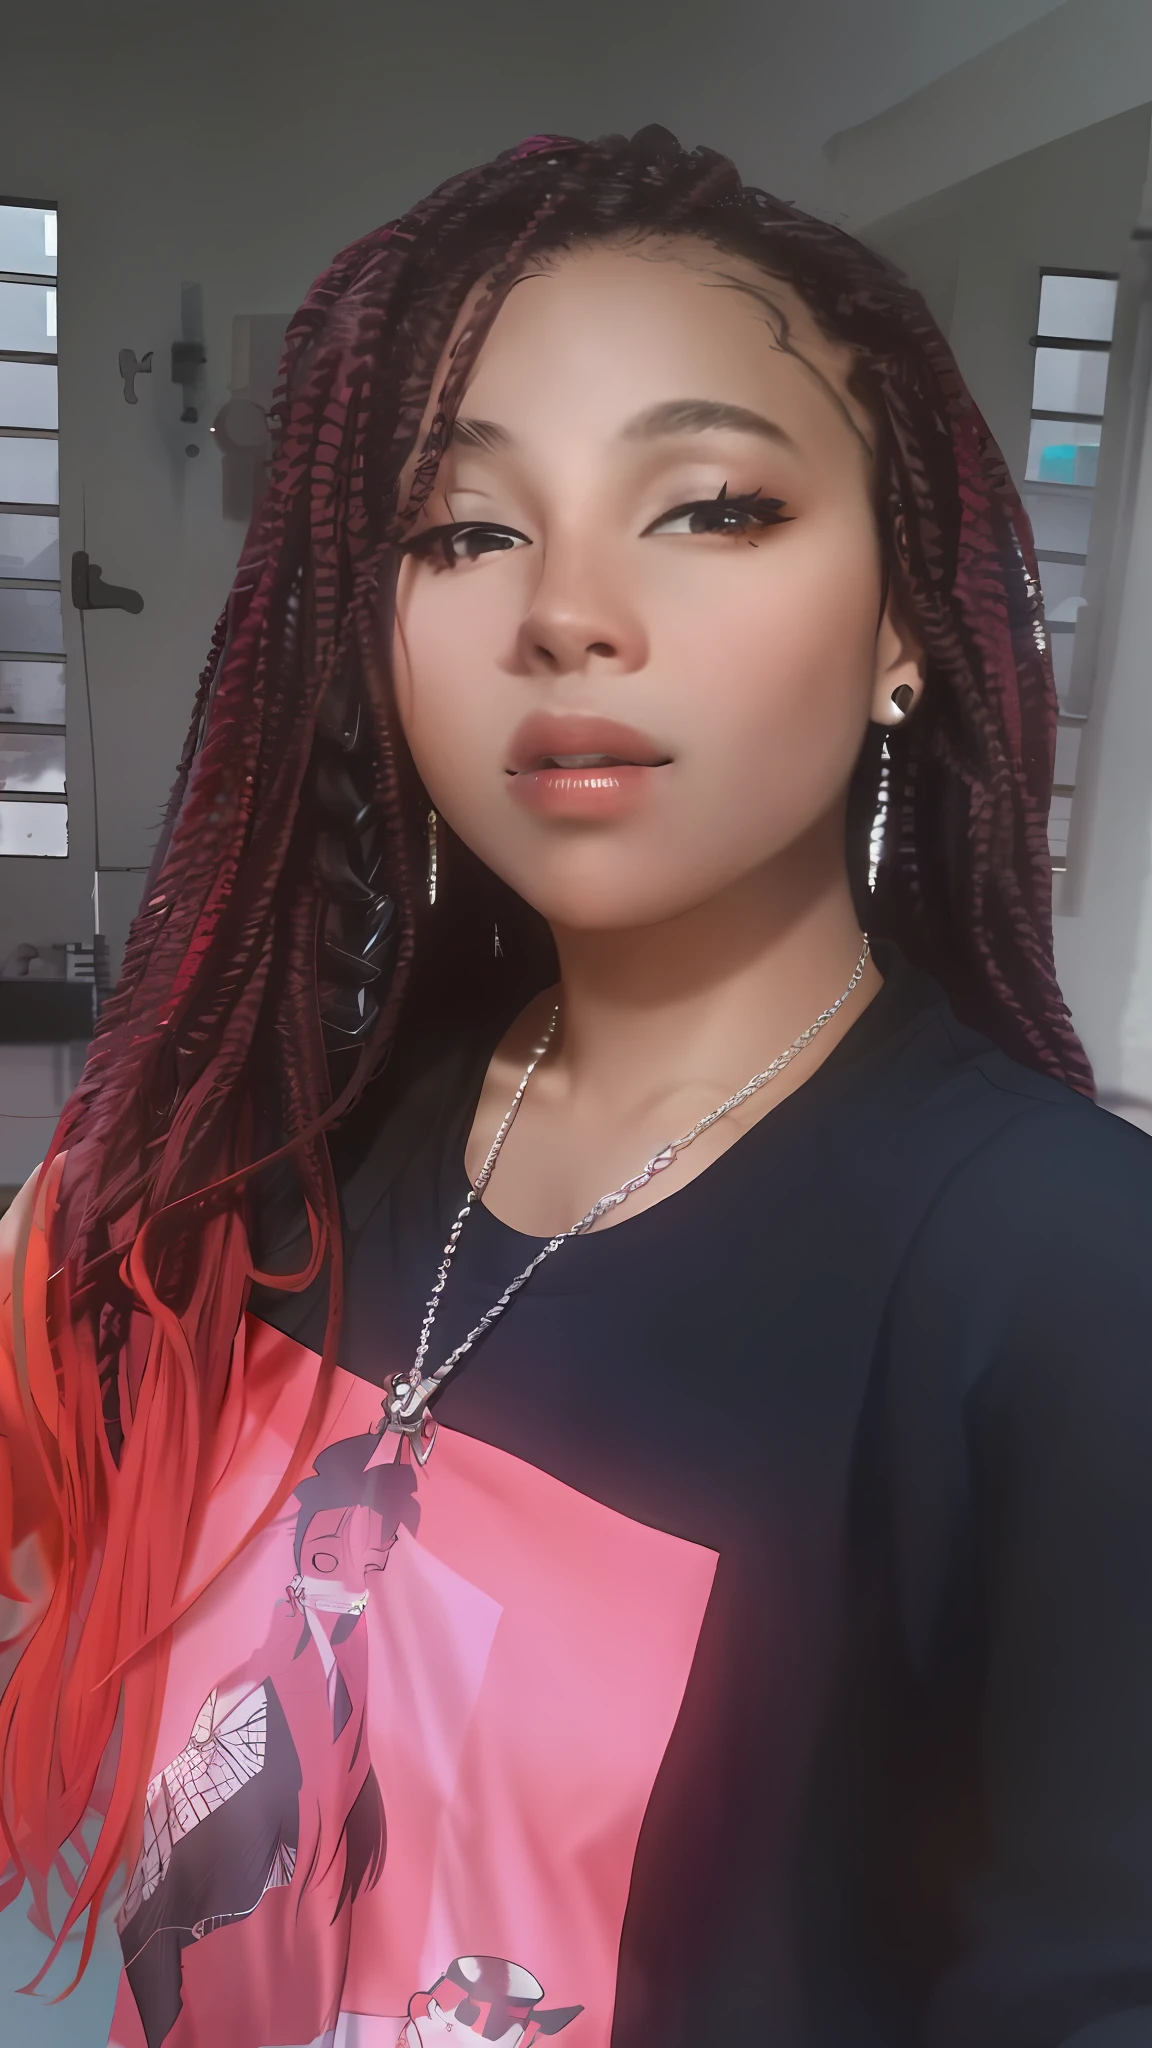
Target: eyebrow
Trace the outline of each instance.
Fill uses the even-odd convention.
[[[798,448],[795,440],[782,426],[757,412],[739,405],[708,400],[686,399],[659,403],[636,416],[622,428],[622,438],[633,440],[649,440],[667,435],[704,432],[719,429],[754,434],[792,450]]]
[[[719,429],[754,434],[795,452],[798,443],[781,425],[747,407],[704,399],[686,399],[661,402],[632,417],[620,431],[619,439],[647,441],[672,435],[700,433]],[[493,451],[516,447],[515,437],[499,423],[483,419],[456,417],[447,445],[466,445]]]

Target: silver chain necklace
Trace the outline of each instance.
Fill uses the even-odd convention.
[[[604,1215],[647,1185],[655,1176],[673,1164],[680,1152],[782,1072],[834,1017],[859,984],[871,948],[867,937],[846,989],[771,1064],[692,1127],[653,1156],[639,1174],[603,1196],[569,1229],[550,1238],[522,1271],[511,1280],[499,1298],[441,1364],[428,1375],[423,1371],[431,1334],[459,1239],[468,1217],[487,1186],[504,1143],[519,1110],[530,1078],[553,1039],[559,1016],[559,1003],[554,1009],[540,1043],[533,1052],[488,1153],[453,1224],[425,1310],[413,1366],[391,1376],[377,1433],[398,1433],[397,1458],[406,1438],[418,1463],[425,1466],[436,1438],[436,1420],[428,1414],[428,1403],[476,1341],[496,1321],[541,1263],[569,1240],[587,1232]]]

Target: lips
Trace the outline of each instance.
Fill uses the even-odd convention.
[[[586,715],[562,716],[536,712],[523,722],[512,739],[507,772],[509,793],[518,806],[540,819],[563,825],[590,827],[622,820],[644,808],[661,769],[670,765],[671,757],[653,738],[617,721]]]
[[[535,713],[524,721],[513,736],[507,773],[516,776],[551,771],[578,773],[608,767],[653,768],[669,764],[670,756],[652,738],[622,723],[594,716]]]

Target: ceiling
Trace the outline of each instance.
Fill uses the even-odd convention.
[[[308,0],[79,0],[27,0],[4,22],[5,73],[0,100],[26,101],[29,92],[80,102],[98,125],[103,78],[131,84],[141,137],[173,114],[193,130],[202,115],[214,149],[242,151],[250,123],[308,155],[310,113],[323,105],[329,125],[334,102],[346,102],[348,128],[398,134],[413,156],[414,189],[535,129],[592,134],[661,120],[689,143],[707,140],[733,154],[745,175],[819,211],[836,214],[841,194],[821,146],[829,136],[879,113],[985,48],[1052,11],[1052,0],[708,0],[493,0],[337,0],[327,8]]]

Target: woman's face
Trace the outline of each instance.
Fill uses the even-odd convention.
[[[385,1567],[397,1535],[380,1513],[362,1504],[350,1508],[327,1510],[316,1515],[309,1524],[301,1547],[300,1571],[305,1594],[316,1606],[344,1611],[371,1591]]]
[[[919,688],[915,650],[889,617],[880,623],[881,557],[870,500],[870,425],[846,389],[846,353],[823,338],[797,295],[744,261],[683,238],[635,248],[595,246],[568,254],[519,278],[499,311],[471,374],[451,443],[400,568],[393,650],[399,711],[413,756],[432,803],[478,856],[558,928],[615,929],[659,922],[821,846],[843,860],[843,797],[870,717],[892,718],[891,691],[906,681]]]

